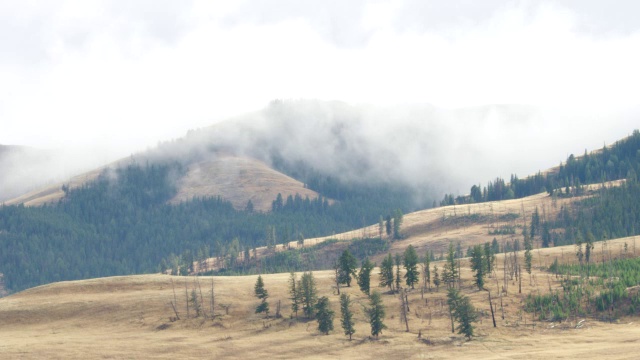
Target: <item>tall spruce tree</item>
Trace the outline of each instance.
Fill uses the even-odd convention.
[[[357,264],[357,260],[351,253],[348,249],[344,250],[339,259],[339,280],[341,284],[346,284],[349,288],[351,283],[352,277],[356,275]]]
[[[453,243],[450,243],[449,246],[445,264],[442,275],[442,280],[447,286],[447,288],[451,288],[455,287],[455,284],[458,276],[458,272],[455,259],[455,252]]]
[[[370,294],[370,283],[371,273],[375,266],[367,257],[363,262],[359,272],[357,281],[361,291],[368,295]]]
[[[486,262],[484,259],[484,253],[482,245],[476,245],[472,248],[471,261],[470,259],[471,268],[474,273],[474,281],[479,290],[484,290],[484,279],[486,266]]]
[[[316,315],[316,319],[318,323],[318,330],[326,335],[333,330],[333,326],[334,312],[331,310],[328,297],[324,296],[319,298],[315,306]]]
[[[402,238],[401,231],[401,227],[403,220],[403,215],[402,210],[398,209],[394,212],[393,223],[393,238],[396,239],[400,239]]]
[[[371,328],[371,335],[377,338],[382,332],[382,330],[386,328],[386,326],[383,321],[385,316],[385,308],[382,302],[381,295],[375,290],[370,297],[370,307],[366,308],[365,311],[368,317]]]
[[[296,320],[298,317],[298,312],[300,308],[300,290],[298,287],[298,281],[295,273],[291,271],[289,282],[289,292],[291,303],[291,309],[295,314]]]
[[[394,275],[393,266],[394,264],[393,259],[391,254],[389,252],[388,256],[383,259],[380,269],[379,277],[380,279],[380,287],[389,287],[390,290],[393,291]]]
[[[260,274],[257,279],[256,283],[254,287],[254,292],[256,297],[261,300],[260,304],[256,308],[255,313],[260,313],[264,312],[267,318],[269,315],[269,303],[265,300],[269,297],[268,292],[265,288],[263,280]]]
[[[303,313],[307,319],[312,319],[314,316],[314,311],[315,305],[317,301],[317,297],[316,282],[312,272],[305,272],[302,276],[300,282],[298,286],[300,293],[300,298],[302,306]]]
[[[405,280],[407,286],[411,286],[412,289],[414,289],[414,285],[419,282],[419,272],[417,267],[418,263],[418,256],[415,248],[410,244],[405,251],[403,259],[404,267],[406,271],[404,276]]]
[[[352,340],[352,335],[356,332],[355,328],[355,324],[353,318],[353,313],[351,309],[351,300],[349,295],[344,293],[340,295],[341,313],[341,325],[344,331],[344,334],[349,336],[349,340]]]
[[[396,292],[400,291],[401,285],[400,287],[401,281],[401,277],[402,279],[400,267],[401,263],[401,258],[400,254],[396,253],[395,256],[396,273],[395,280],[395,290]]]
[[[428,250],[427,250],[423,259],[422,258],[422,263],[421,267],[422,267],[423,290],[425,290],[431,286],[431,281],[430,260],[430,254]]]
[[[448,290],[447,300],[452,316],[452,320],[455,319],[458,324],[456,328],[459,334],[463,334],[470,340],[473,335],[474,328],[473,323],[477,321],[477,317],[476,312],[468,297],[462,295],[459,290],[452,288]]]

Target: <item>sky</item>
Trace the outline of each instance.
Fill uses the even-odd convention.
[[[561,159],[569,153],[591,149],[629,134],[639,122],[640,46],[640,2],[581,0],[535,1],[459,0],[341,1],[337,0],[193,1],[144,0],[134,1],[22,1],[0,0],[0,144],[25,145],[39,148],[62,149],[74,155],[79,166],[109,161],[183,135],[190,129],[208,126],[227,118],[265,108],[274,99],[319,99],[397,108],[407,104],[429,104],[446,110],[492,104],[515,104],[535,106],[546,117],[522,130],[530,141],[543,142],[548,133],[572,132],[563,145],[557,136],[549,145]],[[467,121],[457,129],[454,118],[447,131],[461,131],[471,137]],[[490,128],[477,129],[492,139]]]

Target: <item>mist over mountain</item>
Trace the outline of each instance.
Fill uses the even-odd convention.
[[[0,202],[5,201],[42,187],[60,182],[67,181],[70,177],[106,164],[110,159],[103,150],[95,149],[62,148],[56,149],[41,149],[23,146],[0,145]]]
[[[300,170],[300,166],[354,184],[391,183],[412,188],[420,206],[441,198],[444,193],[464,194],[477,181],[484,183],[500,176],[508,179],[512,173],[524,177],[557,165],[571,153],[578,155],[628,135],[632,129],[633,116],[570,111],[522,105],[491,105],[452,109],[437,107],[427,104],[406,104],[387,106],[316,100],[274,100],[262,110],[235,117],[208,127],[189,131],[184,137],[159,143],[157,147],[133,154],[132,158],[140,160],[170,160],[192,165],[222,154],[231,154],[252,157],[294,177],[293,168]],[[73,175],[99,167],[118,159],[107,156],[114,151],[80,151],[71,149],[45,152],[24,149],[6,153],[0,157],[0,201],[9,199],[40,186],[66,181]],[[614,128],[606,126],[606,121],[595,124],[594,119],[611,118],[619,125]]]
[[[338,101],[298,100],[274,100],[264,110],[237,117],[210,127],[191,131],[184,138],[162,144],[145,156],[176,159],[201,159],[216,153],[232,153],[256,158],[282,170],[297,164],[303,164],[323,174],[356,184],[389,183],[410,187],[425,201],[440,198],[443,193],[465,193],[477,180],[488,181],[500,176],[508,178],[512,173],[524,177],[557,165],[571,153],[581,154],[588,145],[590,150],[630,133],[631,129],[616,129],[622,135],[612,135],[606,132],[595,133],[580,123],[594,115],[567,115],[557,110],[521,105],[492,105],[455,109],[444,109],[425,104],[407,104],[387,107],[362,104],[350,104]]]

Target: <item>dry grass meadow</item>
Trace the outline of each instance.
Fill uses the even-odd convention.
[[[371,339],[363,310],[367,303],[367,297],[355,287],[341,289],[352,295],[358,330],[351,342],[342,333],[339,321],[339,300],[334,288],[332,271],[315,271],[320,296],[328,296],[336,313],[335,330],[327,336],[319,334],[315,321],[292,320],[287,293],[289,274],[264,275],[265,286],[269,292],[272,314],[279,300],[282,305],[282,319],[253,314],[258,301],[252,294],[256,276],[226,277],[174,277],[167,275],[141,275],[56,283],[31,289],[0,299],[0,359],[36,358],[59,359],[94,358],[110,359],[131,358],[307,358],[311,359],[332,358],[364,359],[373,358],[449,359],[547,358],[588,359],[611,358],[637,358],[640,332],[637,318],[623,318],[611,324],[594,318],[571,318],[564,323],[534,322],[533,315],[520,311],[524,296],[532,292],[545,292],[559,286],[559,280],[539,269],[540,264],[550,263],[553,258],[573,254],[573,247],[534,250],[534,270],[531,284],[526,276],[522,283],[522,294],[518,294],[515,280],[510,281],[506,292],[498,296],[497,285],[502,286],[502,254],[498,258],[498,279],[487,278],[487,288],[491,290],[496,310],[497,329],[492,327],[487,292],[474,288],[466,260],[462,261],[462,290],[482,314],[473,341],[466,341],[459,335],[451,333],[447,309],[442,304],[445,298],[445,290],[426,292],[423,299],[418,289],[409,291],[410,312],[408,333],[399,319],[399,301],[396,295],[383,293],[387,314],[385,322],[388,327],[378,339]],[[213,279],[216,298],[215,319],[194,318],[186,319],[185,298],[185,281],[189,292],[199,284],[206,302]],[[615,254],[625,241],[633,252],[635,238],[609,240],[607,250]],[[175,286],[178,310],[182,320],[172,321],[173,311],[169,303],[174,297],[172,282]],[[378,284],[377,268],[371,284]],[[595,258],[601,256],[596,246]],[[205,312],[211,314],[207,303]]]
[[[31,289],[0,299],[0,359],[123,359],[154,358],[181,359],[185,358],[244,359],[252,358],[365,359],[373,358],[442,359],[562,358],[569,359],[637,359],[640,346],[639,318],[621,318],[612,324],[596,318],[571,318],[561,323],[537,322],[532,315],[522,311],[523,298],[530,293],[545,293],[560,286],[559,280],[543,271],[556,257],[568,261],[574,258],[575,248],[570,246],[534,250],[532,282],[526,275],[519,295],[515,280],[509,280],[507,291],[502,293],[502,255],[498,256],[497,278],[487,278],[487,285],[496,306],[497,328],[492,327],[487,292],[473,287],[468,262],[462,259],[462,290],[482,314],[472,342],[451,332],[444,290],[426,292],[423,297],[418,289],[409,291],[409,333],[399,319],[400,303],[396,295],[386,293],[386,289],[374,288],[382,292],[387,314],[385,322],[388,327],[378,339],[372,339],[363,309],[368,298],[355,287],[343,289],[354,301],[356,332],[351,342],[342,333],[339,320],[339,301],[334,287],[332,271],[315,271],[319,295],[329,297],[336,316],[333,332],[326,336],[318,333],[316,321],[292,320],[288,295],[288,274],[264,274],[265,286],[269,292],[272,314],[280,300],[283,318],[266,318],[253,312],[259,301],[252,295],[256,276],[221,277],[175,277],[161,274],[103,278],[50,284]],[[451,242],[460,242],[463,248],[497,238],[499,242],[510,240],[511,235],[490,235],[489,231],[503,225],[520,225],[524,213],[528,218],[537,206],[542,216],[550,216],[577,199],[553,199],[544,193],[523,199],[437,208],[405,215],[402,230],[408,236],[404,240],[392,243],[391,252],[401,252],[411,243],[421,256],[429,248],[438,255]],[[232,158],[189,169],[200,173],[183,179],[181,196],[186,198],[204,191],[222,191],[232,195],[238,189],[234,205],[239,206],[249,200],[243,196],[262,187],[260,183],[215,183],[215,189],[195,181],[204,174],[235,173],[244,179],[256,179],[273,170]],[[199,283],[206,301],[213,280],[216,295],[215,318],[186,318],[185,281],[189,292]],[[636,255],[636,238],[609,240],[605,249],[597,243],[594,258],[602,257],[602,251],[618,256],[626,243],[631,254]],[[377,236],[378,225],[329,237],[344,241],[365,236]],[[300,193],[304,187],[272,173],[283,189]],[[174,314],[170,304],[174,297],[174,284],[180,320],[172,321]],[[252,198],[258,209],[265,208],[276,195],[268,193],[268,202]],[[499,220],[503,214],[520,214],[516,220]],[[327,238],[305,239],[305,246],[312,245]],[[371,285],[379,282],[376,268]],[[212,311],[205,305],[207,316]],[[32,194],[29,201],[38,198]]]

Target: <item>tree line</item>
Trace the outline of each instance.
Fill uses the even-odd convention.
[[[344,196],[342,200],[329,205],[324,196],[314,200],[295,196],[285,200],[281,209],[267,213],[256,212],[249,209],[237,210],[228,202],[219,197],[196,198],[174,205],[166,204],[176,193],[176,179],[184,175],[185,167],[178,162],[134,164],[105,171],[94,181],[77,188],[64,187],[65,197],[58,202],[40,207],[0,205],[0,273],[4,273],[5,285],[12,292],[50,282],[106,276],[156,272],[162,269],[174,268],[176,261],[185,273],[189,271],[189,264],[194,260],[209,257],[226,256],[250,251],[258,247],[347,231],[378,220],[389,209],[408,209],[408,200],[396,197],[393,191],[373,196]]]

